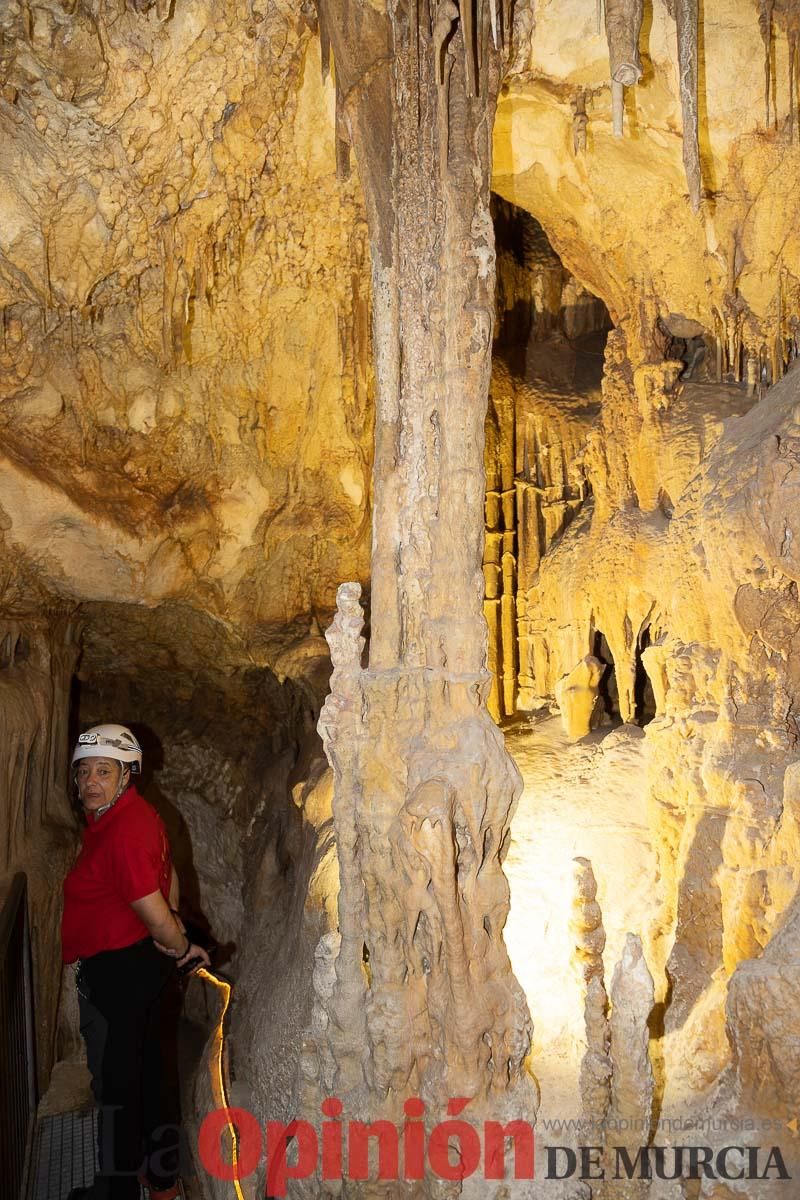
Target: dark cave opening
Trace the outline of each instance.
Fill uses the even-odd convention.
[[[491,208],[494,223],[497,263],[495,348],[519,377],[556,372],[559,382],[580,393],[598,387],[602,377],[605,345],[612,322],[605,303],[581,284],[567,269],[552,246],[542,225],[529,212],[492,193]]]
[[[635,718],[638,725],[644,726],[654,719],[656,715],[656,703],[655,694],[650,679],[644,666],[642,654],[651,644],[650,628],[648,624],[642,630],[637,641],[635,665],[634,697],[635,707]]]
[[[592,654],[606,665],[598,687],[599,701],[606,716],[612,723],[621,723],[622,719],[619,702],[619,692],[613,655],[605,635],[598,629],[594,634],[592,642]]]

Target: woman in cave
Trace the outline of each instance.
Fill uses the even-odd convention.
[[[132,784],[132,775],[141,772],[142,751],[131,731],[122,725],[104,724],[81,734],[72,756],[73,780],[85,822],[80,853],[65,881],[61,952],[66,963],[75,963],[83,1035],[99,1114],[98,1132],[99,1172],[91,1188],[72,1189],[71,1200],[138,1200],[141,1181],[156,1200],[168,1200],[178,1194],[178,1127],[159,1037],[169,980],[175,969],[192,970],[209,961],[206,951],[189,940],[177,915],[177,881],[163,822]]]

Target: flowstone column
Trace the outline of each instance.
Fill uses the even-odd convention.
[[[337,617],[328,635],[335,672],[319,726],[335,776],[334,810],[341,878],[340,942],[320,948],[317,1007],[303,1060],[303,1115],[311,1119],[326,1095],[344,1103],[343,1120],[385,1120],[402,1127],[410,1097],[424,1101],[427,1128],[447,1118],[448,1100],[464,1100],[459,1116],[482,1132],[484,1120],[533,1122],[534,1087],[524,1068],[531,1032],[526,1000],[512,973],[502,934],[510,900],[502,862],[521,779],[485,706],[489,688],[482,566],[484,482],[483,451],[493,325],[494,251],[489,195],[492,126],[508,17],[480,1],[461,12],[447,0],[435,8],[327,1],[320,4],[321,34],[335,56],[340,134],[355,150],[370,222],[377,402],[374,484],[370,658],[367,668],[360,665],[360,611],[356,584],[339,588]],[[510,1195],[472,1163],[473,1178],[440,1180],[427,1166],[425,1180],[338,1186],[310,1180],[305,1194],[383,1196]]]

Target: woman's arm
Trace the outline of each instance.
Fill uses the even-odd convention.
[[[160,890],[157,890],[133,902],[131,906],[136,914],[145,925],[153,938],[164,946],[166,951],[177,957],[183,956],[187,948],[188,940],[181,930]]]
[[[180,897],[180,889],[179,880],[173,863],[171,869],[171,875],[168,900],[169,908],[175,913],[179,909]]]
[[[131,906],[162,951],[180,961],[188,957],[198,957],[208,966],[210,961],[205,950],[188,940],[159,889],[152,893],[133,902]]]

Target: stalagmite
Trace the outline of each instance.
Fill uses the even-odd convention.
[[[606,33],[608,42],[612,88],[612,114],[614,135],[620,138],[623,134],[624,87],[636,84],[643,75],[638,45],[643,16],[643,0],[606,0]]]
[[[560,708],[564,731],[571,740],[578,740],[591,732],[592,718],[596,708],[600,681],[606,668],[603,662],[591,655],[587,655],[566,675],[556,684],[556,698]]]
[[[594,978],[603,979],[603,961],[602,956],[606,940],[602,919],[602,912],[597,901],[597,885],[591,862],[586,857],[576,857],[574,861],[575,892],[571,928],[575,938],[575,951],[582,978],[587,985]]]
[[[649,1051],[650,1032],[648,1023],[654,1002],[653,980],[643,954],[641,938],[628,932],[621,960],[614,969],[611,986],[611,1053],[612,1067],[610,1115],[619,1123],[618,1128],[629,1131],[623,1140],[632,1147],[648,1145],[652,1117],[654,1080]]]
[[[747,358],[746,367],[746,375],[747,393],[749,397],[756,397],[758,386],[760,378],[760,364],[759,357],[751,353]]]
[[[683,159],[691,206],[694,213],[699,210],[701,198],[701,167],[699,143],[698,90],[699,19],[698,0],[674,0],[677,29],[678,57],[683,130]]]
[[[586,1048],[580,1067],[580,1092],[584,1119],[594,1128],[601,1126],[606,1117],[610,1100],[611,1061],[609,1056],[610,1034],[608,1019],[608,1001],[604,983],[603,952],[606,940],[601,910],[596,898],[597,885],[591,863],[587,858],[579,857],[574,860],[576,892],[573,902],[571,929],[575,937],[575,954],[585,988],[584,1003],[584,1020]]]

